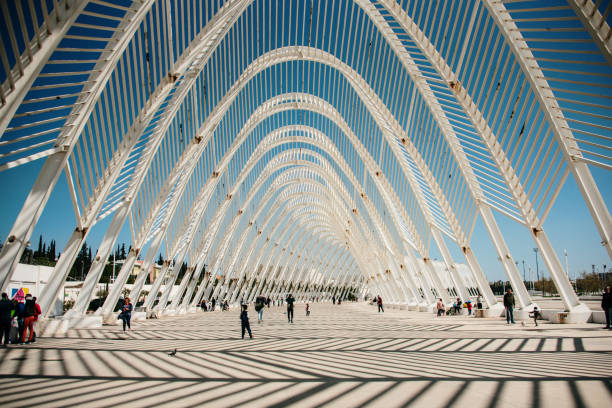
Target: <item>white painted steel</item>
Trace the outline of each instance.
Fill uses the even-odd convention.
[[[113,215],[71,315],[84,315],[110,253],[129,218],[131,250],[100,312],[110,316],[135,262],[145,247],[143,270],[132,288],[132,298],[138,299],[156,255],[163,250],[166,260],[144,305],[150,309],[165,281],[158,309],[184,310],[211,296],[250,301],[259,293],[281,298],[290,287],[300,301],[314,293],[326,298],[353,290],[380,292],[388,302],[428,306],[439,296],[447,303],[456,296],[466,299],[480,292],[490,308],[497,304],[470,242],[475,223],[481,220],[522,308],[532,308],[532,303],[494,212],[526,226],[569,312],[583,310],[543,226],[569,174],[573,176],[612,260],[612,218],[590,168],[612,170],[612,118],[609,100],[612,33],[606,19],[612,10],[590,0],[572,0],[554,7],[532,5],[526,8],[498,1],[435,2],[415,1],[405,8],[394,0],[336,0],[331,3],[347,13],[334,13],[326,2],[305,3],[288,0],[277,10],[266,0],[230,0],[207,4],[191,0],[137,0],[128,5],[113,0],[65,1],[39,6],[42,19],[32,18],[33,1],[16,4],[17,20],[6,22],[9,36],[2,40],[0,59],[6,77],[0,88],[0,172],[44,158],[45,162],[0,252],[0,289],[5,289],[63,170],[77,221],[40,301],[47,314],[91,229],[107,216]],[[564,63],[552,70],[536,45],[532,32],[547,32]],[[566,14],[589,36],[576,41],[561,36],[555,11]],[[602,63],[584,64],[581,45],[594,46]],[[446,241],[458,246],[468,266],[458,265]],[[184,263],[188,270],[173,298],[170,293]],[[430,261],[431,241],[442,256],[442,265]],[[529,27],[522,24],[521,14],[537,17]],[[493,64],[482,65],[490,46]],[[512,79],[494,84],[497,72]],[[371,74],[378,69],[387,82]],[[72,71],[61,72],[63,65],[73,65]],[[435,24],[447,14],[448,24]],[[11,14],[4,3],[1,16]]]

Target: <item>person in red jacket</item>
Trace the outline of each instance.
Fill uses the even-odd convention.
[[[32,343],[36,341],[37,334],[38,322],[39,317],[42,313],[40,305],[37,302],[37,297],[33,297],[33,300],[35,304],[34,328],[33,338],[31,341]]]

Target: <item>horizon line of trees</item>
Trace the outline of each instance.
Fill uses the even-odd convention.
[[[53,238],[48,245],[41,234],[40,235],[38,244],[36,249],[30,248],[26,248],[21,256],[20,263],[34,265],[54,267],[62,252],[56,252],[56,242]],[[73,264],[69,273],[69,279],[76,280],[81,280],[85,278],[90,269],[97,250],[95,250],[85,242],[84,242]],[[118,261],[124,261],[131,249],[131,245],[126,246],[125,242],[117,245],[114,251],[109,256],[99,283],[111,283],[113,272],[113,260],[115,265],[115,275],[118,273],[122,263]],[[159,265],[163,264],[164,260],[161,252],[156,263]],[[184,275],[184,268],[186,271],[186,264],[181,269]],[[149,277],[146,282],[149,283]],[[178,277],[182,277],[181,273]]]
[[[584,270],[580,276],[573,281],[575,290],[578,295],[601,294],[606,286],[612,286],[612,272],[604,272],[606,273],[594,272],[588,273]],[[556,286],[551,278],[544,278],[534,281],[524,281],[525,286],[530,290],[541,292],[544,296],[549,295],[559,295]],[[494,294],[499,295],[503,295],[508,288],[512,289],[512,284],[508,281],[497,280],[499,281],[489,282],[491,288]]]
[[[48,244],[40,234],[36,251],[32,248],[26,248],[22,254],[20,262],[26,264],[47,266],[54,267],[61,253],[56,250],[56,242],[53,238]],[[578,295],[601,293],[606,286],[612,286],[612,272],[594,272],[588,273],[584,271],[574,281],[576,291]],[[93,258],[98,250],[92,251],[92,247],[85,242],[79,252],[75,261],[72,266],[68,276],[74,280],[81,280],[85,278],[92,264]],[[109,256],[99,283],[111,283],[113,272],[113,254],[115,266],[115,275],[119,272],[117,264],[126,259],[132,246],[121,243],[116,246],[114,253]],[[524,281],[527,288],[550,295],[559,294],[551,278],[543,278],[535,281]],[[499,295],[503,294],[505,290],[512,287],[509,281],[496,280],[498,281],[488,282],[494,294]],[[186,272],[188,265],[184,262],[179,272],[177,283],[179,285]],[[162,266],[164,259],[160,251],[156,264]],[[203,279],[205,273],[200,276],[199,282]],[[130,280],[126,283],[133,283],[133,276]],[[148,276],[146,283],[150,283]]]

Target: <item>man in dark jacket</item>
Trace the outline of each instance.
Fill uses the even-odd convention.
[[[18,334],[16,342],[23,343],[22,338],[25,328],[24,324],[25,318],[25,304],[18,300],[14,300],[14,311],[15,309],[14,317],[17,321],[18,325]]]
[[[252,340],[253,338],[249,322],[248,313],[248,307],[247,305],[243,305],[241,306],[242,310],[240,316],[241,323],[242,339],[244,339],[245,334],[245,330],[248,331],[249,336]]]
[[[24,327],[21,340],[22,343],[26,343],[26,337],[28,337],[27,343],[32,342],[34,333],[34,323],[36,316],[36,306],[31,294],[26,295],[24,311]],[[29,337],[27,335],[29,329]]]
[[[0,343],[3,339],[1,346],[6,347],[9,343],[9,339],[11,327],[12,319],[12,312],[14,309],[14,304],[9,299],[7,293],[2,293],[0,303]]]
[[[606,329],[612,330],[612,291],[610,286],[607,286],[603,294],[601,306],[604,311],[606,320]]]
[[[506,294],[504,295],[503,300],[504,305],[506,312],[506,314],[507,324],[511,324],[509,323],[515,324],[514,318],[513,315],[513,310],[515,306],[515,301],[514,296],[511,289],[508,289]]]
[[[286,299],[287,305],[287,315],[289,323],[293,323],[294,307],[295,298],[290,294],[289,294]]]

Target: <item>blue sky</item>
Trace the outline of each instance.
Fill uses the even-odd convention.
[[[572,277],[581,271],[591,271],[591,265],[595,264],[598,271],[602,271],[604,263],[609,269],[612,265],[602,245],[598,245],[600,239],[589,213],[572,178],[569,178],[545,225],[545,230],[564,265],[563,249],[567,249],[570,273]],[[74,216],[64,177],[62,176],[32,236],[33,247],[37,245],[39,235],[42,234],[48,242],[52,239],[56,239],[58,251],[64,246],[68,239],[72,230],[68,225],[75,225]],[[9,199],[0,200],[0,210],[3,215],[0,220],[0,238],[4,241],[42,163],[39,161],[4,172],[0,175],[0,188]],[[515,223],[502,215],[497,215],[497,219],[515,259],[519,261],[519,270],[522,274],[522,263],[524,259],[528,274],[531,266],[535,280],[535,256],[533,251],[534,243],[528,239],[523,227]],[[484,272],[489,280],[504,279],[504,273],[499,263],[484,227],[478,222],[473,237],[473,246]],[[106,218],[91,231],[87,242],[95,248],[99,246],[110,218]],[[604,184],[601,189],[607,202],[612,198],[612,183]],[[129,244],[130,240],[129,230],[125,227],[117,241]],[[449,247],[457,261],[462,262],[462,257],[459,251],[449,243]],[[539,264],[541,271],[544,267],[540,259]],[[436,256],[435,247],[431,255]]]

